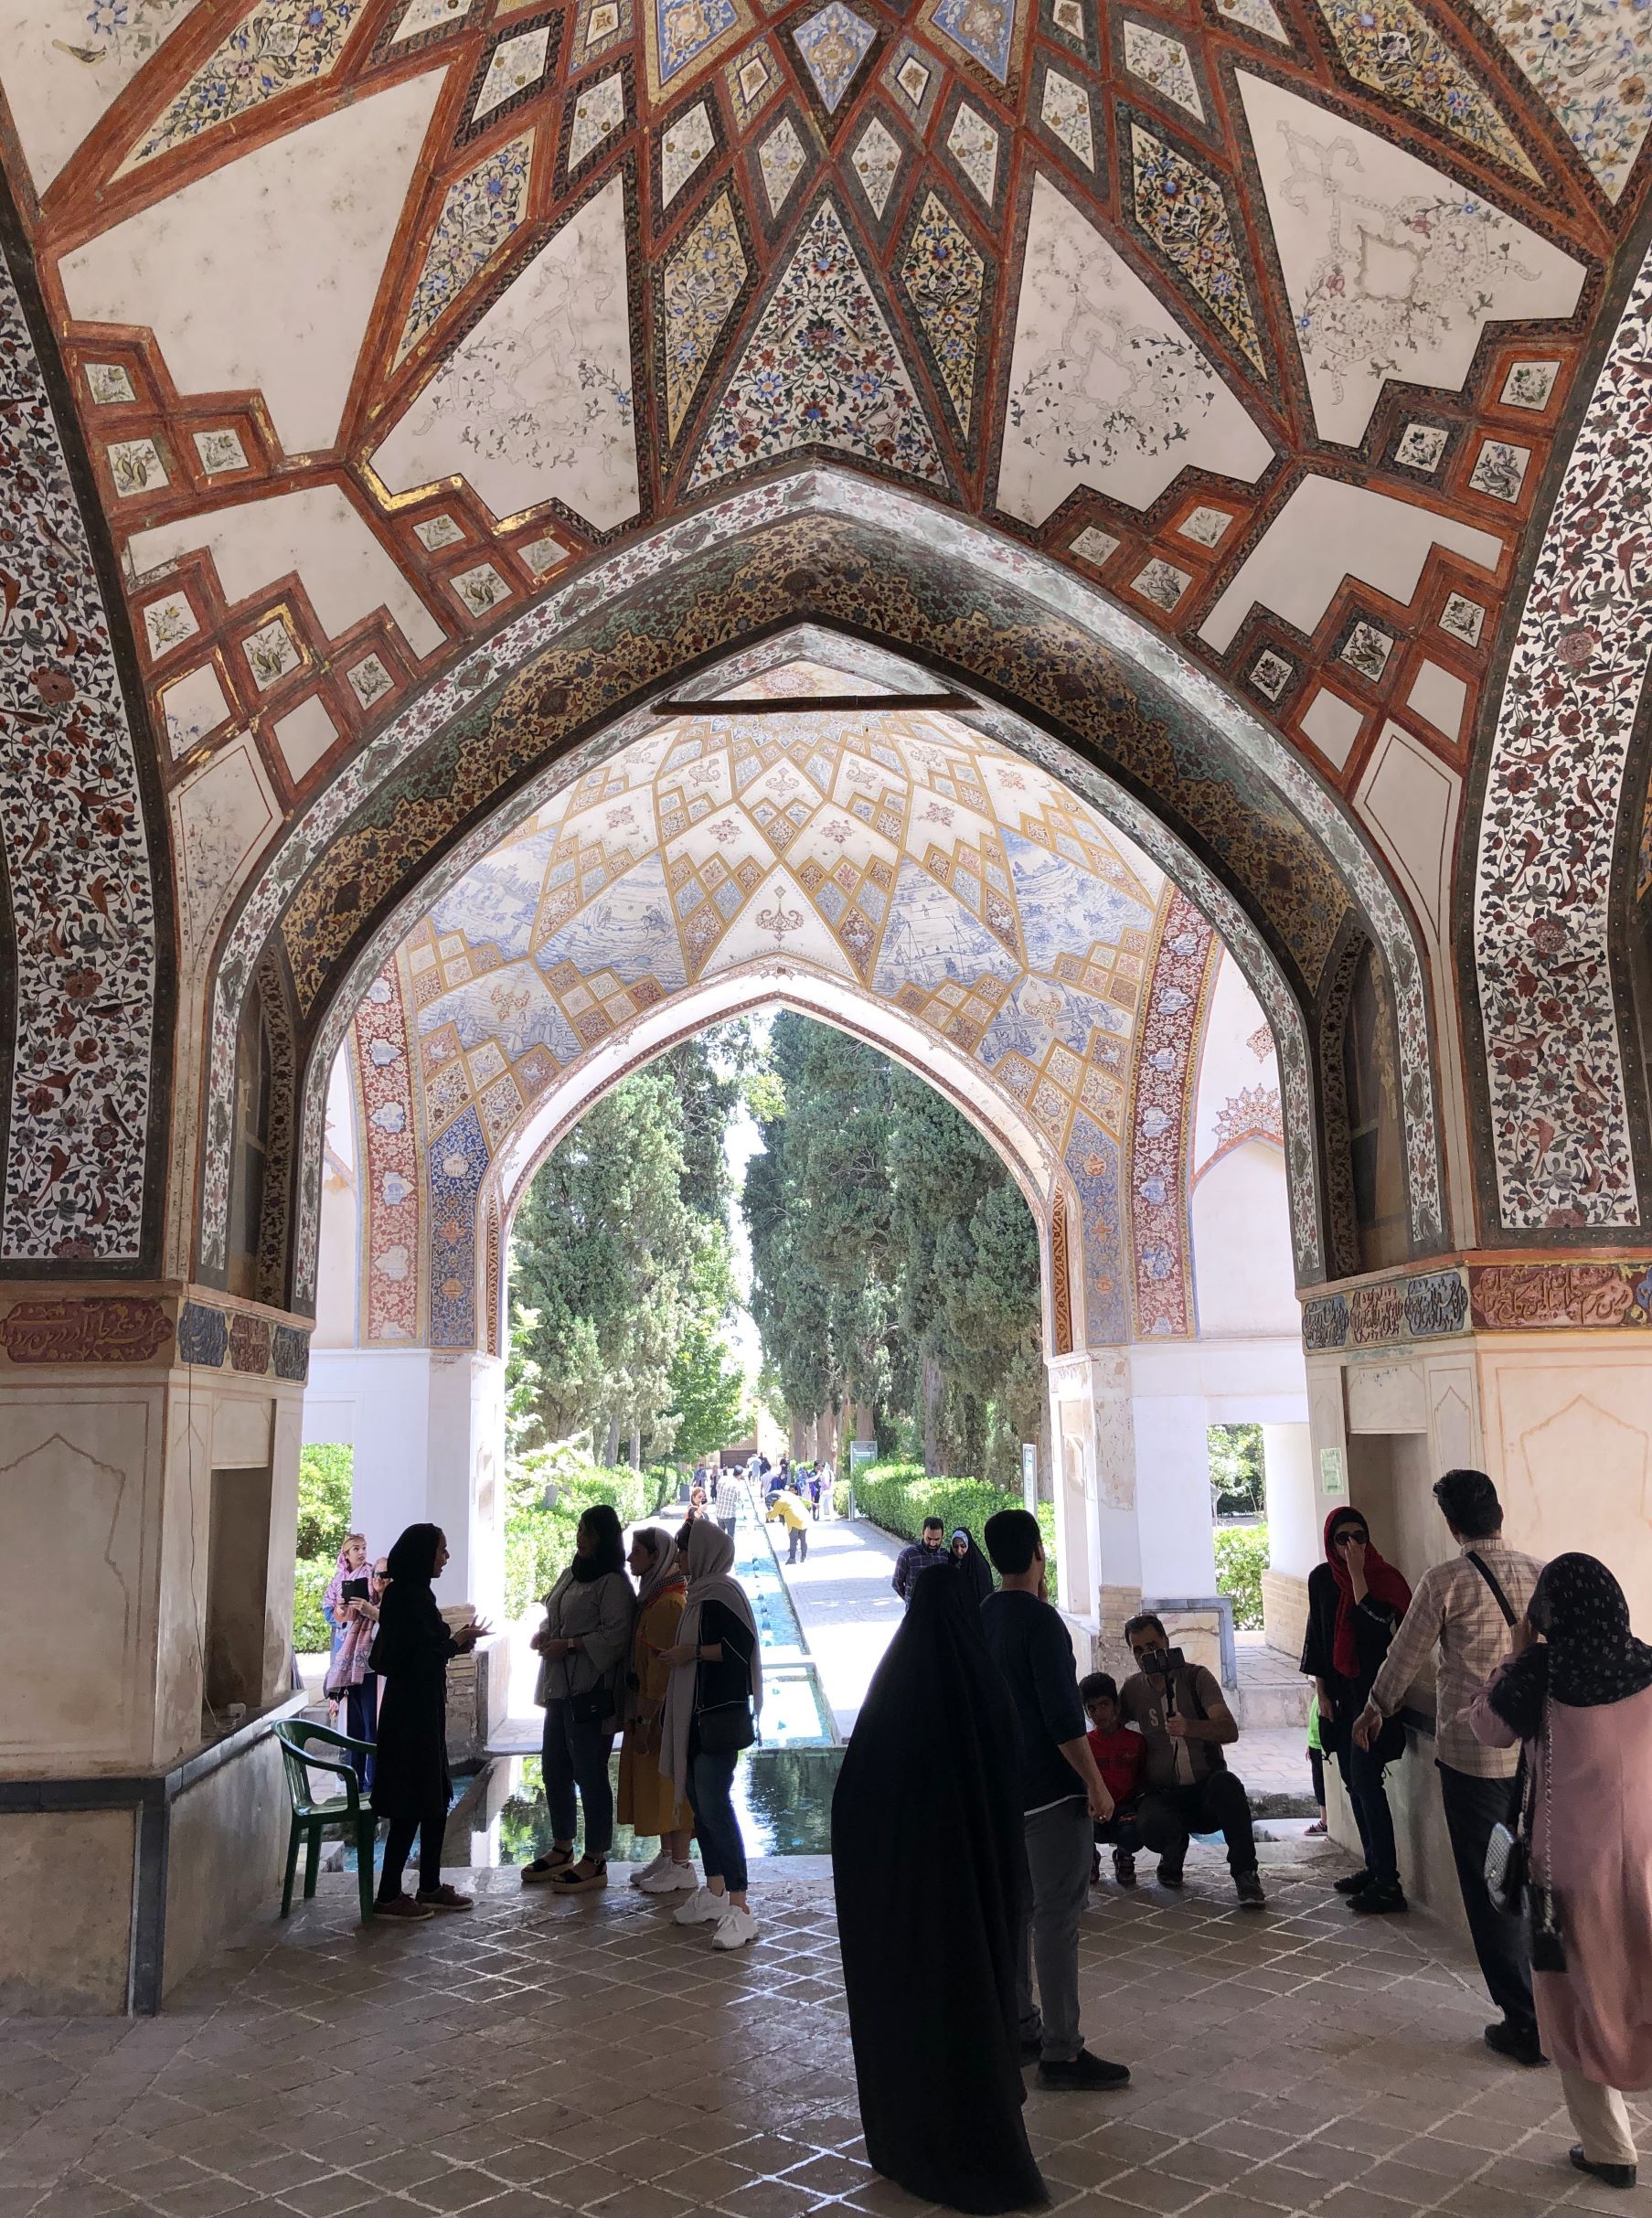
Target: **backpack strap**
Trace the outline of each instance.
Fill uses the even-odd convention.
[[[1518,1616],[1499,1582],[1477,1552],[1471,1550],[1465,1552],[1466,1559],[1475,1568],[1489,1588],[1506,1622],[1512,1627],[1518,1621]]]

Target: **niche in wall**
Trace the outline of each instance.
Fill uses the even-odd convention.
[[[214,1469],[211,1479],[203,1691],[208,1733],[224,1731],[229,1704],[242,1703],[250,1711],[262,1705],[272,1479],[270,1466]]]

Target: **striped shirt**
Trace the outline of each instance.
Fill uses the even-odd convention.
[[[1496,1577],[1518,1616],[1523,1614],[1542,1567],[1539,1561],[1506,1547],[1498,1535],[1465,1543],[1458,1555],[1431,1567],[1421,1579],[1372,1688],[1370,1701],[1387,1716],[1397,1711],[1433,1648],[1437,1646],[1435,1752],[1439,1764],[1474,1777],[1512,1777],[1518,1764],[1518,1750],[1487,1747],[1476,1738],[1466,1715],[1474,1697],[1509,1652],[1511,1629],[1485,1578],[1467,1559],[1471,1547]]]

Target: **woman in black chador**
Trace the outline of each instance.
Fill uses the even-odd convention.
[[[387,1556],[388,1583],[370,1663],[383,1685],[371,1807],[389,1821],[375,1914],[419,1920],[442,1911],[470,1911],[473,1899],[441,1880],[441,1857],[451,1790],[445,1741],[446,1668],[453,1655],[468,1653],[489,1627],[476,1619],[453,1633],[435,1602],[432,1584],[449,1560],[444,1535],[436,1525],[422,1522],[406,1529]],[[416,1832],[420,1837],[420,1882],[416,1898],[403,1894],[401,1881]]]
[[[832,1848],[840,1943],[863,2127],[870,2164],[910,2192],[967,2213],[994,2213],[1041,2205],[1049,2200],[1026,2138],[1017,2016],[1015,1949],[1024,1853],[1013,1701],[988,1653],[965,1579],[937,1576],[918,1580],[906,1616],[873,1679],[844,1759],[833,1802]]]

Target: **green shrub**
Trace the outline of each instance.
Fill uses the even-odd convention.
[[[853,1480],[857,1512],[890,1533],[912,1541],[920,1538],[924,1519],[939,1516],[949,1533],[960,1525],[969,1530],[980,1546],[986,1519],[1001,1509],[1022,1507],[1021,1494],[1006,1490],[968,1477],[926,1476],[921,1464],[890,1461],[863,1466]],[[1036,1508],[1053,1593],[1056,1575],[1055,1516],[1053,1502],[1039,1502]]]
[[[293,1620],[293,1646],[296,1654],[325,1654],[330,1649],[331,1633],[321,1608],[324,1592],[336,1567],[337,1548],[328,1553],[299,1558],[295,1566]]]
[[[1269,1535],[1266,1524],[1217,1528],[1214,1537],[1218,1592],[1232,1598],[1236,1630],[1260,1630],[1263,1625],[1262,1576],[1269,1562]]]
[[[302,1560],[328,1556],[336,1563],[352,1517],[353,1447],[338,1444],[307,1444],[301,1450],[298,1489],[297,1553]]]
[[[589,1464],[560,1474],[547,1489],[553,1498],[549,1502],[535,1502],[512,1509],[506,1520],[505,1582],[506,1612],[513,1620],[548,1592],[573,1557],[578,1523],[585,1509],[598,1503],[611,1503],[623,1525],[634,1524],[649,1513],[658,1489],[656,1478],[624,1466],[609,1469]]]

